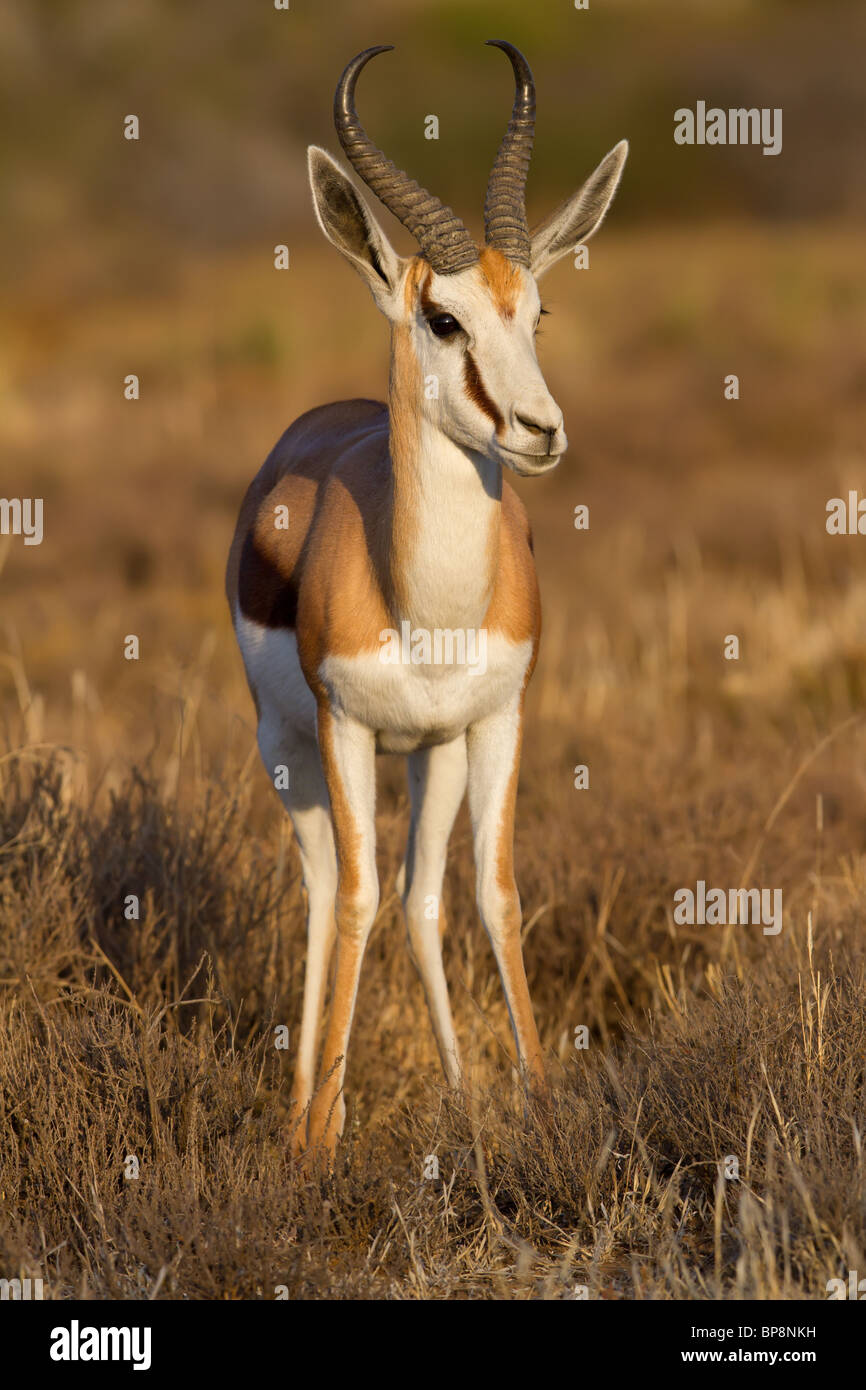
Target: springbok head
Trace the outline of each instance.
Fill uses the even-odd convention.
[[[309,149],[309,170],[316,214],[325,234],[367,282],[377,304],[414,357],[419,410],[450,439],[523,475],[538,475],[556,466],[567,445],[561,414],[546,385],[537,360],[535,336],[542,311],[536,281],[553,264],[596,232],[615,194],[628,151],[626,140],[616,145],[579,190],[530,232],[526,219],[525,187],[534,135],[535,89],[530,67],[521,53],[507,41],[489,40],[507,54],[514,72],[516,89],[511,119],[489,177],[484,211],[485,244],[478,247],[456,214],[402,171],[368,138],[354,107],[357,75],[372,57],[393,47],[385,44],[364,50],[348,64],[337,86],[334,104],[335,127],[345,154],[364,183],[416,238],[421,256],[399,257],[354,186],[327,152],[314,146]],[[421,389],[432,376],[437,392]]]

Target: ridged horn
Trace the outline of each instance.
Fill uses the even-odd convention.
[[[530,263],[530,238],[525,209],[525,188],[533,145],[536,108],[534,80],[528,62],[519,50],[509,42],[501,40],[487,40],[488,45],[499,47],[506,53],[513,68],[515,80],[515,94],[511,118],[489,177],[484,210],[485,236],[487,244],[500,250],[511,259],[527,267]]]
[[[355,106],[355,85],[361,70],[373,56],[393,49],[393,45],[378,45],[363,51],[350,61],[339,80],[334,99],[334,123],[344,152],[363,182],[415,237],[423,255],[438,274],[454,274],[478,261],[478,250],[463,224],[450,209],[401,170],[370,140],[360,122]]]

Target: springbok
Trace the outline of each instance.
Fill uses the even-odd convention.
[[[491,40],[511,60],[516,88],[511,119],[488,180],[484,246],[478,246],[455,214],[395,166],[369,139],[355,111],[355,82],[370,58],[394,46],[370,47],[348,63],[336,89],[333,115],[341,146],[362,181],[415,237],[421,255],[399,257],[348,177],[323,148],[309,147],[308,160],[314,207],[322,231],[362,277],[391,326],[389,402],[358,399],[319,406],[296,419],[274,448],[244,497],[228,563],[227,596],[257,714],[259,751],[270,774],[284,765],[290,785],[279,792],[295,828],[307,898],[307,948],[302,1018],[293,1091],[295,1152],[320,1146],[331,1154],[343,1127],[346,1056],[364,951],[380,900],[375,851],[375,755],[381,751],[408,754],[411,815],[407,852],[398,877],[412,955],[420,975],[446,1077],[459,1083],[460,1062],[442,959],[444,916],[439,906],[450,830],[467,787],[474,844],[478,908],[497,959],[524,1080],[543,1089],[544,1063],[522,959],[520,904],[513,872],[514,822],[525,692],[537,658],[541,619],[530,528],[524,506],[503,479],[503,465],[524,478],[549,472],[567,448],[562,419],[537,363],[535,337],[541,311],[536,278],[597,230],[614,196],[628,152],[625,140],[614,147],[579,191],[529,233],[523,194],[534,134],[535,88],[527,60],[510,42]],[[318,1089],[315,1085],[317,1042],[331,952],[336,938],[336,966]]]

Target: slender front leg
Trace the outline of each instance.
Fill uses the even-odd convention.
[[[534,1087],[545,1087],[543,1059],[525,973],[521,945],[521,907],[514,878],[513,849],[515,807],[522,734],[522,697],[516,697],[511,704],[471,726],[467,735],[469,803],[473,829],[478,905],[482,920],[491,941],[502,981],[521,1067]]]
[[[324,704],[319,707],[318,726],[319,742],[331,806],[338,863],[338,882],[336,898],[336,970],[321,1071],[322,1084],[312,1102],[309,1125],[309,1146],[322,1145],[331,1154],[345,1124],[345,1106],[342,1093],[346,1067],[346,1057],[364,951],[378,906],[379,888],[375,857],[375,733],[341,713],[332,711]]]

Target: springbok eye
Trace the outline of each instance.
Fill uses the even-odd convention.
[[[452,314],[441,313],[430,317],[427,322],[435,336],[442,338],[447,337],[461,330],[461,325]]]

